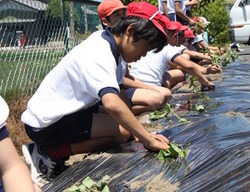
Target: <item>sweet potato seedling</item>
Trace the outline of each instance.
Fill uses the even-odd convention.
[[[157,110],[154,111],[149,113],[149,118],[152,120],[158,120],[160,119],[169,116],[167,115],[171,113],[178,118],[180,124],[181,123],[188,123],[189,121],[187,119],[179,117],[174,111],[171,107],[170,104],[166,103],[165,107],[163,108],[165,109]]]
[[[63,191],[64,192],[90,192],[94,191],[99,192],[97,191],[104,192],[109,192],[109,189],[107,184],[110,179],[111,178],[107,175],[106,175],[98,182],[93,181],[88,175],[83,181],[82,181],[80,185],[73,185],[69,188]]]
[[[187,149],[184,149],[183,145],[174,143],[169,143],[170,148],[166,150],[160,150],[157,156],[158,159],[160,160],[164,160],[169,158],[172,159],[177,159],[179,155],[180,157],[185,159],[187,154]]]

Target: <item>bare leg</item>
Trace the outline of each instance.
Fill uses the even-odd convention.
[[[116,123],[108,114],[103,114],[97,113],[93,115],[93,120],[91,132],[91,139],[77,143],[75,143],[71,144],[71,149],[73,153],[73,154],[77,154],[91,152],[98,151],[106,147],[111,146],[116,144],[120,144],[125,142],[129,139],[130,135],[130,133]]]
[[[173,69],[171,70],[170,70],[164,73],[163,78],[163,86],[167,87],[168,88],[172,88],[177,84],[180,82],[184,81],[185,79],[185,75],[183,71],[179,69]]]
[[[162,90],[162,92],[161,92],[156,89],[154,92],[154,90],[142,89],[136,89],[132,98],[132,104],[133,102],[132,110],[135,115],[138,115],[142,113],[147,111],[151,111],[163,107],[171,95],[170,91],[165,91],[164,95]]]

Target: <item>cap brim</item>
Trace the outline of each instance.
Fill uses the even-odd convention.
[[[122,9],[127,9],[127,6],[119,6],[121,7],[116,7],[116,8],[111,11],[113,12],[111,12],[106,16],[109,16],[115,12],[116,11]]]
[[[9,114],[9,109],[7,104],[2,98],[1,96],[0,98],[0,115],[1,113],[0,118],[0,128],[4,125],[8,118]]]
[[[171,23],[170,24],[170,25],[166,27],[168,31],[169,30],[176,30],[177,28],[177,26],[176,26]]]
[[[184,25],[178,30],[180,31],[184,31],[188,29],[188,26]]]
[[[168,36],[167,35],[164,27],[156,21],[155,20],[151,20],[155,26],[156,27],[168,38]]]

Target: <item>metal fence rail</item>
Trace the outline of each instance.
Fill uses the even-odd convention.
[[[62,58],[67,52],[86,38],[91,33],[97,30],[101,27],[97,12],[98,3],[91,3],[91,1],[77,2],[73,1],[53,0],[50,1],[46,0],[0,0],[0,77],[0,95],[5,96],[16,94],[23,95],[32,94],[45,76]]]

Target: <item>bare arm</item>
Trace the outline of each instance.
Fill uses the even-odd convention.
[[[30,173],[27,167],[22,161],[19,156],[10,138],[8,137],[0,141],[0,173],[3,184],[5,191],[12,192],[17,192],[15,191],[22,192],[33,192],[37,190],[40,191],[40,190],[37,186],[36,190],[31,179]]]
[[[211,63],[211,58],[208,54],[200,53],[202,52],[193,51],[186,49],[182,52],[188,54],[190,57],[195,59],[202,60],[204,59],[210,61]]]
[[[192,26],[195,25],[195,21],[187,16],[183,11],[181,8],[181,2],[175,2],[175,10],[177,15],[181,18],[187,22]]]
[[[185,2],[185,6],[194,6],[194,7],[198,6],[199,2],[198,0],[190,0],[192,1],[187,1]]]
[[[168,15],[167,2],[165,0],[163,3],[162,1],[162,6],[164,15],[167,17],[168,17]]]
[[[168,144],[169,142],[167,138],[161,135],[154,135],[148,132],[137,119],[132,113],[126,105],[119,97],[118,95],[111,93],[106,93],[102,98],[102,102],[106,110],[116,122],[122,126],[125,129],[131,133],[136,137],[144,144],[145,148],[156,151],[163,149],[167,149],[169,147]]]
[[[213,88],[215,87],[214,83],[210,82],[202,73],[199,69],[198,66],[198,65],[191,61],[186,59],[181,56],[177,56],[174,60],[174,64],[175,64],[180,67],[186,72],[193,76],[194,77],[198,77],[198,80],[202,85]]]

